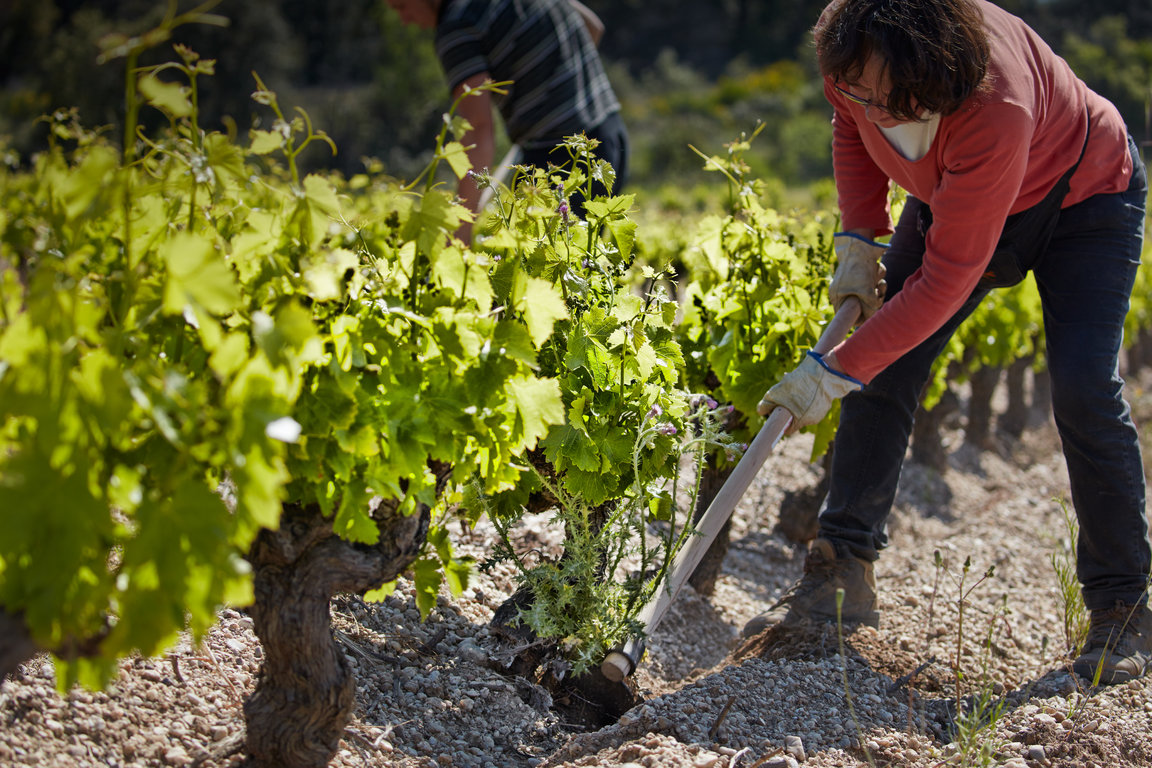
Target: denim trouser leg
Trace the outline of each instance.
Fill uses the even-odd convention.
[[[1096,196],[1064,210],[1045,255],[1034,271],[1042,300],[1054,413],[1070,478],[1072,501],[1078,519],[1077,569],[1087,609],[1110,608],[1116,600],[1132,604],[1143,600],[1152,556],[1147,537],[1144,472],[1137,431],[1122,393],[1124,383],[1117,370],[1124,320],[1140,260],[1147,186],[1134,145],[1132,149],[1137,169],[1127,193]]]
[[[1137,167],[1128,192],[1094,197],[1062,211],[1048,247],[1034,270],[1042,299],[1054,409],[1069,473],[1073,503],[1079,522],[1078,571],[1088,609],[1109,608],[1116,599],[1131,603],[1142,601],[1152,558],[1147,537],[1143,467],[1137,435],[1123,396],[1117,364],[1123,326],[1142,246],[1146,177],[1134,145],[1129,142]],[[844,553],[871,560],[886,543],[885,525],[894,497],[918,398],[935,359],[955,329],[987,293],[979,288],[941,330],[878,375],[865,389],[844,399],[835,443],[829,494],[820,518],[821,535],[834,540]],[[918,265],[925,245],[918,229],[917,201],[909,201],[885,258],[891,296]]]
[[[834,441],[829,492],[820,516],[820,535],[835,541],[842,553],[873,561],[887,542],[885,526],[894,498],[912,427],[913,417],[933,363],[957,328],[988,293],[979,288],[937,332],[882,371],[861,391],[849,394],[842,400],[839,426]],[[900,291],[906,279],[921,265],[925,239],[919,224],[920,201],[909,197],[884,258],[888,300]]]

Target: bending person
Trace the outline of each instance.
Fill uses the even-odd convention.
[[[873,563],[887,543],[886,529],[918,401],[934,361],[958,326],[991,290],[1018,282],[1031,270],[1041,293],[1054,410],[1079,525],[1077,572],[1090,616],[1089,637],[1073,669],[1090,678],[1100,665],[1105,684],[1143,676],[1152,660],[1152,615],[1147,606],[1150,553],[1145,507],[1145,480],[1138,438],[1117,370],[1123,324],[1141,255],[1147,186],[1146,172],[1117,108],[1087,87],[1026,23],[985,0],[838,0],[827,7],[814,30],[826,96],[833,108],[833,162],[844,231],[834,238],[839,263],[829,291],[836,307],[850,294],[862,300],[867,318],[854,334],[823,358],[810,357],[764,396],[762,413],[782,405],[794,414],[798,426],[818,422],[838,396],[843,398],[827,496],[802,579],[772,610],[748,623],[746,635],[780,622],[836,621],[836,590],[844,589],[843,620],[879,626]],[[886,207],[891,181],[911,195],[893,231]],[[893,232],[889,248],[874,244],[872,238]]]

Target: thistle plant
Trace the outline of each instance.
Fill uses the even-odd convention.
[[[529,587],[534,598],[518,617],[538,638],[555,641],[577,676],[600,662],[606,652],[623,638],[643,630],[634,617],[660,585],[676,554],[692,534],[692,526],[681,517],[681,510],[694,508],[700,485],[680,483],[686,461],[694,465],[697,476],[708,450],[741,451],[722,430],[726,410],[707,397],[683,395],[672,414],[659,407],[651,408],[635,437],[632,453],[633,482],[622,497],[597,508],[565,489],[562,482],[537,469],[536,478],[556,502],[552,521],[565,529],[564,554],[558,560],[538,559],[516,551],[512,537],[519,518],[489,509],[489,515],[501,539],[492,559],[513,561],[521,584]],[[669,437],[675,440],[667,457],[670,473],[644,483],[641,467],[647,453]]]

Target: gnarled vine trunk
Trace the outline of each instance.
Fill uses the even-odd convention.
[[[688,580],[695,591],[704,596],[710,596],[714,593],[715,583],[721,571],[729,548],[732,516],[730,515],[719,531]],[[693,524],[698,524],[735,468],[735,463],[720,464],[720,457],[714,452],[710,452],[700,468],[700,485],[692,520]],[[745,416],[733,409],[727,416],[724,427],[726,432],[731,433],[738,431],[745,425]],[[714,375],[709,373],[709,391],[715,391],[719,384]]]
[[[56,647],[43,647],[33,637],[22,612],[11,612],[0,606],[0,681],[15,672],[19,666],[41,653],[49,652],[58,658],[72,660],[87,658],[99,658],[102,652],[101,647],[112,627],[111,621],[105,616],[103,627],[97,630],[90,635],[81,637],[67,637]]]
[[[1026,375],[1034,360],[1034,355],[1028,355],[1012,362],[1007,368],[1005,374],[1005,381],[1008,401],[1006,409],[997,420],[997,427],[999,431],[1016,438],[1021,436],[1027,424],[1028,412],[1028,403],[1026,395]]]
[[[1133,376],[1137,374],[1152,362],[1152,329],[1143,328],[1137,331],[1126,351],[1125,358],[1126,367],[1125,375]]]
[[[14,614],[0,608],[0,682],[18,669],[20,665],[29,660],[42,650],[31,637],[22,614]]]
[[[1046,368],[1033,373],[1033,386],[1030,418],[1036,423],[1042,423],[1052,418],[1052,394],[1050,374]]]
[[[697,593],[704,596],[711,596],[715,588],[715,583],[721,571],[729,547],[731,523],[732,519],[730,515],[719,531],[689,578],[689,582]],[[700,486],[692,522],[697,525],[736,466],[730,463],[725,466],[719,466],[718,456],[710,453],[701,469]]]
[[[830,487],[833,446],[831,444],[820,460],[821,476],[815,485],[798,490],[785,492],[781,503],[779,517],[775,530],[794,543],[804,544],[816,538],[819,532],[819,512]]]
[[[948,456],[942,440],[942,434],[946,420],[959,410],[959,399],[951,389],[946,389],[932,409],[924,410],[922,399],[915,412],[911,438],[911,461],[922,466],[931,468],[942,474],[948,470]]]
[[[992,415],[992,398],[1003,369],[997,366],[985,366],[978,369],[972,374],[968,412],[968,418],[964,438],[967,443],[980,448],[987,447],[991,431]]]
[[[254,692],[244,707],[247,723],[248,765],[256,768],[322,768],[333,758],[354,706],[355,680],[330,627],[329,601],[337,592],[363,593],[395,578],[416,559],[430,524],[428,508],[408,517],[396,511],[394,504],[380,504],[372,514],[382,535],[375,546],[353,544],[339,538],[319,509],[285,506],[279,531],[261,531],[248,556],[254,570],[255,599],[250,612],[265,655]]]

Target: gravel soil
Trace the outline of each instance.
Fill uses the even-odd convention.
[[[891,543],[876,566],[882,613],[881,629],[776,631],[742,642],[742,624],[768,607],[801,573],[804,547],[774,532],[784,494],[814,486],[821,470],[809,463],[810,437],[786,438],[765,465],[735,513],[730,551],[713,595],[705,599],[686,586],[648,645],[649,654],[634,677],[644,701],[604,727],[573,722],[571,701],[555,701],[542,687],[506,672],[515,648],[489,625],[493,612],[514,589],[509,566],[477,574],[462,597],[444,595],[428,620],[421,623],[408,581],[381,604],[343,596],[333,602],[333,627],[358,677],[357,712],[331,765],[342,768],[367,766],[493,768],[598,766],[705,768],[976,765],[1029,766],[1152,766],[1152,685],[1147,679],[1095,690],[1068,672],[1060,587],[1052,562],[1068,555],[1063,499],[1068,484],[1053,425],[1041,417],[1017,440],[1001,436],[982,452],[964,443],[959,418],[946,431],[950,467],[943,474],[908,463],[889,528]],[[0,766],[193,766],[231,768],[244,762],[242,704],[258,672],[262,653],[246,614],[226,608],[205,643],[177,647],[164,657],[125,659],[119,676],[106,691],[56,692],[51,659],[36,658],[0,686]],[[556,552],[560,535],[543,515],[525,527],[523,546]],[[1142,375],[1127,391],[1139,419],[1152,417],[1152,377]],[[490,530],[460,531],[457,548],[482,559],[492,541]],[[983,705],[984,716],[954,717],[958,698],[968,712]]]

